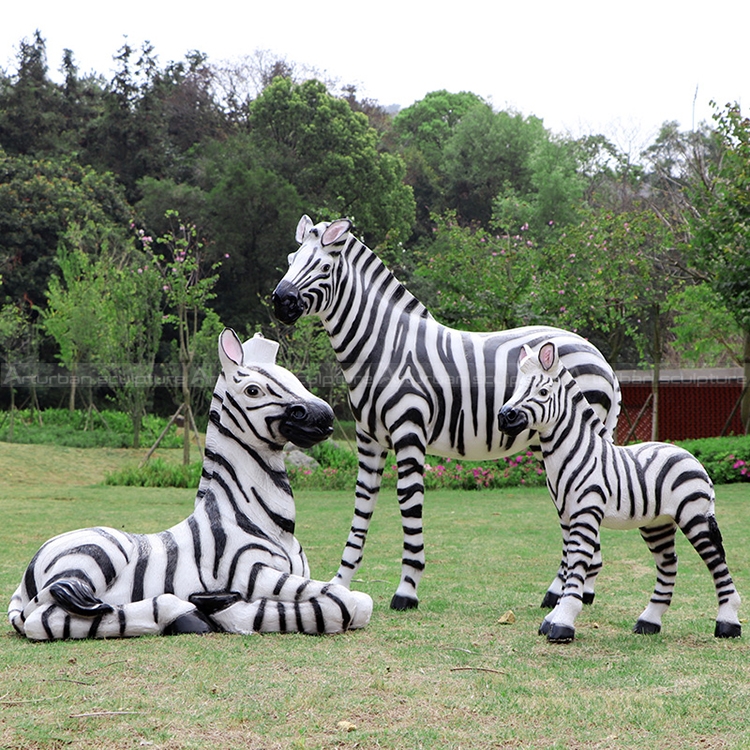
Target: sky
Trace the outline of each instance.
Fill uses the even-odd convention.
[[[712,118],[711,99],[722,107],[733,101],[750,107],[750,3],[746,0],[714,0],[709,3],[666,0],[516,0],[464,0],[449,3],[436,0],[379,0],[371,2],[352,0],[245,0],[169,3],[158,0],[105,3],[88,0],[4,0],[0,23],[0,67],[13,73],[20,41],[39,30],[46,42],[50,75],[57,79],[64,48],[72,49],[80,74],[95,72],[111,78],[114,68],[113,57],[125,42],[136,49],[150,41],[161,65],[183,59],[190,50],[202,51],[214,63],[237,60],[263,49],[300,66],[308,66],[343,85],[355,84],[358,97],[406,107],[435,90],[473,91],[497,108],[539,117],[552,132],[576,136],[603,132],[628,153],[653,141],[663,121],[677,121],[684,131]]]

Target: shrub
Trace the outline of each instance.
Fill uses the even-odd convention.
[[[200,480],[202,465],[200,461],[187,465],[169,463],[160,458],[154,458],[142,467],[133,467],[109,474],[105,478],[105,484],[146,487],[160,487],[197,488]]]
[[[750,481],[750,435],[713,438],[705,438],[678,442],[680,446],[692,453],[705,467],[714,484],[724,484],[745,481]]]
[[[70,447],[84,448],[95,447],[132,447],[133,437],[132,426],[129,416],[121,412],[107,409],[99,411],[56,409],[52,408],[33,413],[28,409],[15,411],[13,440],[17,443],[42,444],[53,444]],[[146,446],[153,444],[166,425],[167,418],[150,415],[144,415],[141,430],[141,445]],[[163,448],[181,447],[182,434],[174,427],[165,436],[161,444]],[[0,441],[8,441],[10,421],[6,413],[4,420],[0,420]]]

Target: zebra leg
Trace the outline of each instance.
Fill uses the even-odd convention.
[[[539,633],[545,635],[550,642],[566,643],[575,639],[575,621],[583,606],[583,590],[587,577],[588,569],[596,559],[596,551],[599,547],[599,527],[601,515],[596,508],[584,509],[571,524],[568,533],[565,562],[567,570],[567,574],[562,594],[556,606],[544,619],[539,629]]]
[[[633,630],[637,634],[653,634],[661,631],[661,618],[671,603],[677,572],[677,558],[675,550],[675,543],[676,525],[671,522],[655,527],[644,527],[639,530],[654,558],[657,572],[655,589],[648,605],[638,618]]]
[[[408,431],[393,436],[398,470],[397,485],[397,494],[401,516],[404,538],[403,547],[401,580],[390,604],[391,609],[406,610],[418,607],[417,589],[425,567],[425,557],[422,518],[423,513],[425,446],[423,435],[414,423],[410,422]]]
[[[350,531],[342,556],[340,566],[332,582],[350,588],[353,577],[362,562],[364,546],[380,489],[387,452],[378,444],[357,430],[357,443],[359,463],[355,494],[355,509]]]
[[[338,633],[349,629],[362,628],[369,622],[373,607],[372,599],[366,593],[352,591],[341,585],[316,581],[299,576],[282,573],[261,563],[256,563],[250,571],[248,588],[238,601],[234,594],[220,594],[216,597],[204,594],[195,595],[196,603],[203,599],[231,602],[228,606],[210,612],[210,619],[226,631],[237,633],[270,632]]]
[[[23,632],[30,640],[40,640],[129,637],[150,634],[207,633],[216,629],[192,604],[169,593],[152,598],[129,603],[112,605],[99,601],[91,591],[84,593],[76,590],[81,582],[76,580],[72,587],[66,586],[70,581],[59,581],[42,591],[25,607],[23,621]]]
[[[562,594],[567,571],[566,562],[566,539],[568,527],[563,526],[563,551],[560,566],[541,603],[540,608],[553,609],[557,604]],[[601,547],[597,542],[592,561],[587,573],[583,594],[583,604],[588,605],[593,603],[595,596],[594,586],[596,578],[601,570],[602,566]]]
[[[713,577],[719,606],[714,633],[715,637],[730,638],[741,637],[741,626],[738,616],[738,610],[741,602],[726,564],[721,532],[713,514],[697,515],[683,523],[679,524],[681,529],[703,560]]]

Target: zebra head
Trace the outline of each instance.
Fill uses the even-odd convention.
[[[334,272],[347,236],[353,225],[348,219],[339,219],[330,223],[324,222],[315,225],[306,214],[299,221],[296,232],[296,239],[301,248],[288,256],[289,269],[274,291],[272,297],[276,317],[285,324],[292,324],[304,315],[320,313],[333,302],[336,276]]]
[[[280,450],[288,440],[303,448],[308,448],[330,436],[333,430],[333,411],[327,403],[310,393],[292,373],[274,363],[278,344],[259,337],[252,339],[243,346],[233,329],[225,329],[219,336],[219,350],[224,388],[220,413],[212,415],[212,421],[218,420],[220,432],[229,432],[239,440],[257,449],[268,448]]]
[[[519,358],[519,373],[512,396],[501,408],[498,415],[498,429],[509,435],[514,436],[529,428],[543,433],[556,421],[559,409],[559,380],[562,366],[554,343],[548,341],[541,346],[536,354],[525,344]]]

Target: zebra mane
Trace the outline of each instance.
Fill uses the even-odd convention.
[[[364,242],[350,232],[335,245],[342,246],[340,250],[342,257],[346,260],[349,267],[355,273],[358,267],[360,271],[371,271],[370,276],[372,282],[377,282],[377,286],[382,289],[389,288],[392,299],[398,301],[400,305],[406,309],[409,314],[417,317],[434,319],[428,309],[395,275],[373,250],[368,247]]]

